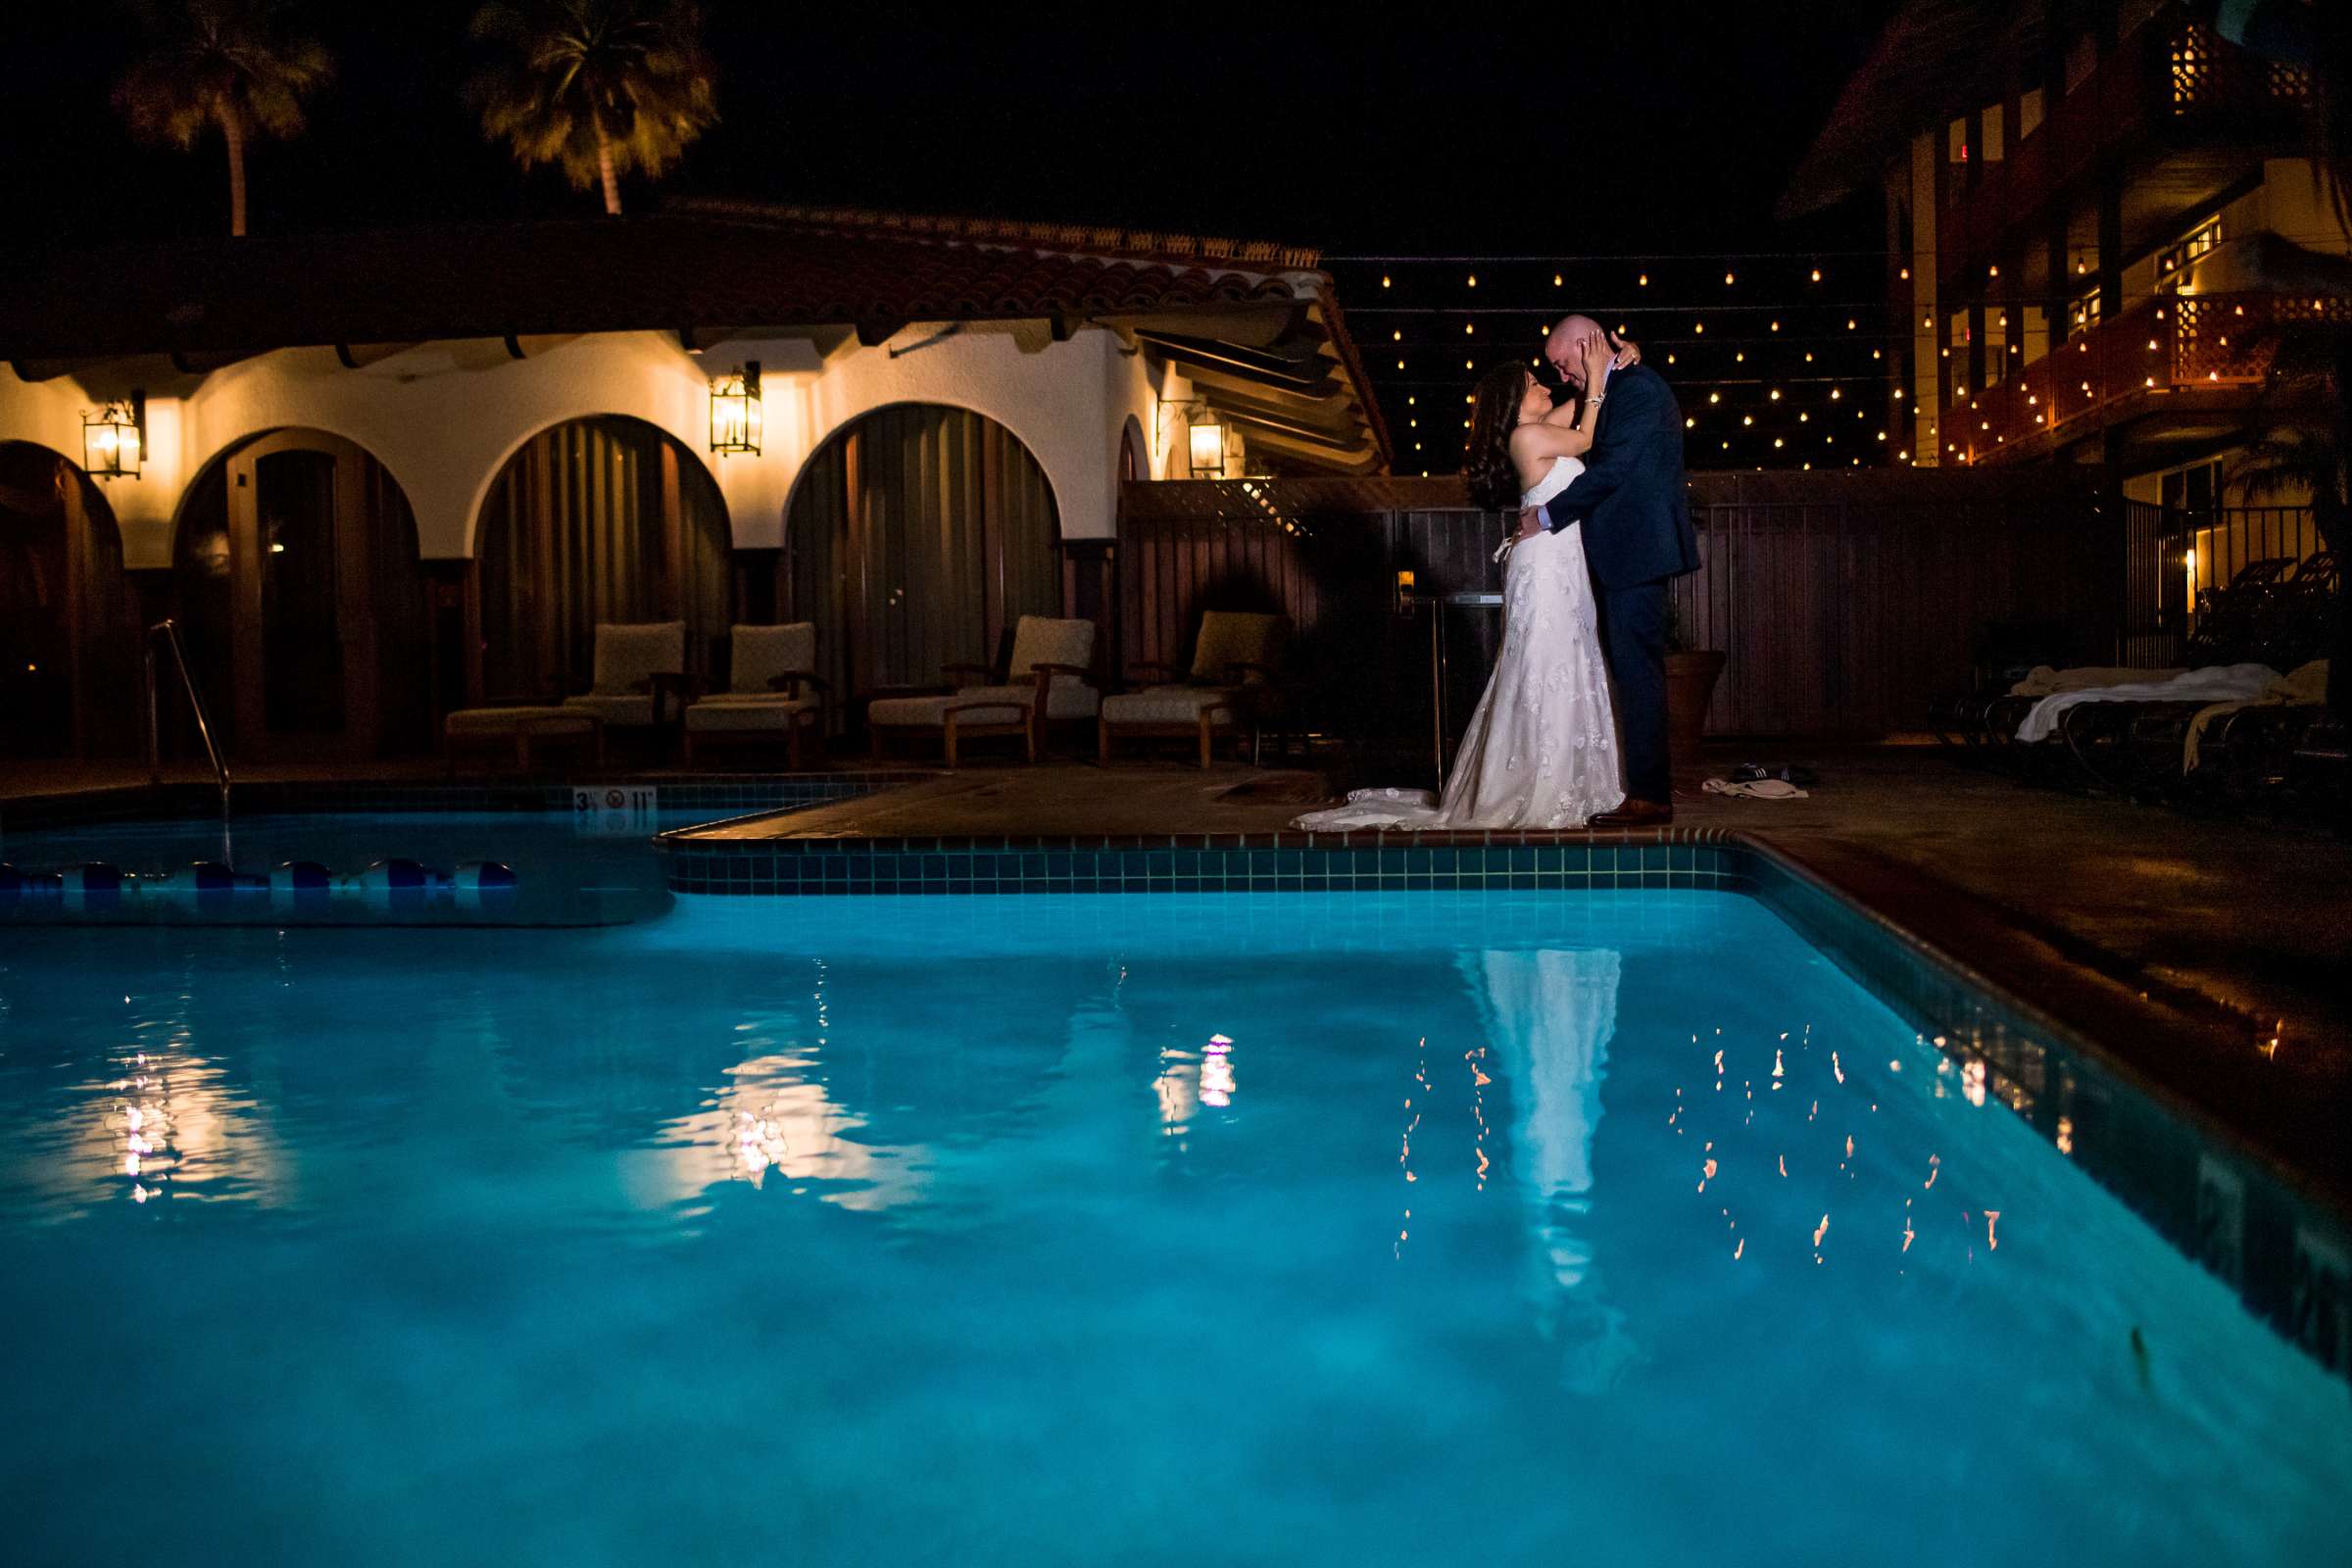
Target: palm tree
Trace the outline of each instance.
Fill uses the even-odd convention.
[[[630,171],[659,177],[716,118],[712,64],[702,46],[700,9],[685,0],[493,0],[476,11],[471,31],[497,47],[501,58],[469,86],[487,136],[505,142],[524,169],[557,162],[577,190],[601,185],[607,214],[620,215],[619,175]]]
[[[292,136],[305,126],[301,101],[330,78],[333,62],[318,41],[286,25],[284,0],[170,0],[143,7],[152,48],[120,78],[112,98],[135,134],[186,151],[212,126],[222,133],[228,159],[231,234],[247,234],[246,148],[257,135]]]

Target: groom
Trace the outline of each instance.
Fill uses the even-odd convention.
[[[1611,369],[1600,387],[1585,387],[1585,346],[1605,333],[1592,318],[1570,315],[1557,323],[1547,338],[1546,359],[1596,407],[1595,438],[1583,473],[1544,506],[1522,512],[1521,537],[1582,522],[1585,553],[1595,587],[1604,655],[1615,688],[1622,738],[1627,799],[1619,808],[1593,817],[1594,827],[1659,826],[1673,821],[1672,781],[1667,742],[1664,662],[1668,579],[1696,570],[1699,562],[1689,510],[1683,453],[1684,418],[1666,381],[1645,364]]]

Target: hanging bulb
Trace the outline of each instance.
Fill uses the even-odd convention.
[[[1562,274],[1555,273],[1553,281],[1555,287],[1559,287],[1564,286],[1564,278]]]
[[[1381,280],[1381,284],[1382,288],[1387,289],[1392,286],[1392,279],[1389,275],[1384,274]]]
[[[1473,273],[1468,275],[1467,282],[1467,286],[1473,288],[1478,286],[1477,274]]]
[[[1724,275],[1724,282],[1726,286],[1733,286],[1736,281],[1736,277],[1733,272],[1728,270]]]
[[[1643,287],[1648,286],[1649,278],[1647,273],[1643,272],[1638,276],[1638,285]]]
[[[1822,282],[1822,272],[1817,267],[1811,270],[1811,275],[1810,280],[1815,283]]]

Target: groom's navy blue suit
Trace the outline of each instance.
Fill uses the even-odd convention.
[[[1688,502],[1682,415],[1667,382],[1644,364],[1610,374],[1586,470],[1544,508],[1545,526],[1555,531],[1581,521],[1585,554],[1596,587],[1601,638],[1618,700],[1628,796],[1668,805],[1673,793],[1666,734],[1664,659],[1667,580],[1697,569],[1698,554]]]

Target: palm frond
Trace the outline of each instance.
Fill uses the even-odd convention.
[[[700,8],[678,0],[492,0],[476,9],[468,30],[492,47],[496,60],[469,82],[468,93],[488,138],[505,144],[524,169],[556,163],[576,188],[591,189],[601,176],[600,152],[609,152],[617,173],[662,174],[703,131],[716,122],[714,68],[702,45]]]

